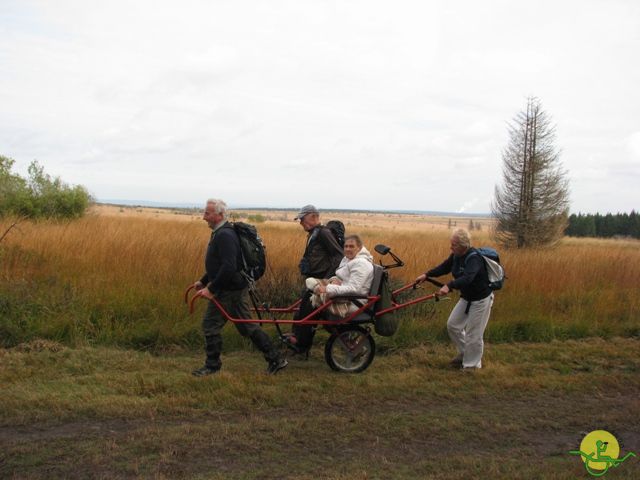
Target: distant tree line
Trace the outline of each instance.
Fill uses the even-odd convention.
[[[569,216],[569,224],[565,232],[566,235],[578,237],[601,237],[608,238],[618,236],[640,238],[640,215],[633,209],[629,214],[625,213],[610,214],[602,215],[598,213],[594,214],[573,214]]]
[[[36,161],[32,162],[28,169],[28,177],[24,178],[12,172],[14,160],[10,158],[0,155],[0,217],[11,216],[26,218],[76,218],[82,216],[88,207],[92,199],[85,187],[81,186],[71,186],[65,183],[58,177],[52,177],[44,172],[44,168]]]

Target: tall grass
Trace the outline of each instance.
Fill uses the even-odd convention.
[[[48,338],[74,345],[93,344],[111,344],[145,349],[166,348],[171,345],[200,346],[199,313],[190,317],[180,299],[184,289],[201,275],[209,230],[201,219],[141,218],[93,215],[67,223],[24,223],[0,244],[0,343],[7,347],[38,337]],[[617,335],[640,336],[640,242],[631,241],[567,239],[552,249],[501,252],[508,277],[505,289],[498,292],[487,334],[488,341],[546,341],[551,339]],[[262,296],[273,304],[283,305],[296,299],[302,285],[296,267],[304,246],[305,234],[295,223],[266,222],[259,225],[260,233],[266,243],[269,267],[259,286]],[[397,281],[407,282],[448,256],[448,231],[416,228],[405,230],[370,226],[357,229],[370,249],[377,243],[387,243],[406,263],[406,267],[392,272]],[[381,341],[384,348],[446,339],[445,321],[453,302],[440,302],[433,317],[429,306],[423,305],[405,310],[401,331],[395,337]],[[226,341],[229,348],[238,348],[246,343],[231,329],[226,329]],[[492,244],[484,231],[473,240],[476,245]]]

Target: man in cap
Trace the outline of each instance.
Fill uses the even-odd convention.
[[[300,272],[305,279],[310,277],[323,279],[333,277],[335,271],[343,257],[343,250],[329,228],[321,224],[319,210],[313,205],[304,205],[293,220],[298,221],[302,227],[308,234],[305,251],[299,265]],[[315,330],[311,325],[294,325],[292,331],[293,335],[290,339],[291,343],[295,343],[296,349],[302,353],[307,353],[311,347]],[[314,309],[311,304],[311,298],[312,292],[305,288],[302,293],[300,307],[294,319],[299,320],[303,319],[311,313]]]

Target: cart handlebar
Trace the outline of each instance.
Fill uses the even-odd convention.
[[[427,281],[440,288],[444,286],[444,284],[430,277],[427,277],[426,280]]]
[[[194,295],[189,303],[189,310],[190,314],[193,314],[194,310],[194,302],[199,298],[204,297],[198,292],[197,291],[195,295]]]
[[[189,292],[193,289],[195,288],[193,284],[188,287],[187,288],[184,293],[184,302],[185,304],[189,304]]]
[[[441,296],[438,292],[409,301],[405,303],[397,303],[395,300],[396,295],[409,289],[416,289],[421,282],[412,282],[392,292],[392,297],[394,301],[392,306],[380,312],[376,312],[376,316],[427,300],[432,299],[439,301]],[[386,270],[404,266],[404,262],[396,255],[392,252],[390,247],[382,244],[378,244],[373,248],[377,253],[383,256],[390,255],[396,263],[385,265],[380,260],[380,265]],[[299,300],[291,306],[284,308],[272,308],[264,304],[260,307],[256,307],[255,311],[259,312],[282,313],[290,313],[298,309],[302,300]],[[190,291],[195,289],[195,284],[191,284],[184,292],[184,302],[189,305],[189,313],[193,314],[196,299],[205,297],[198,292],[189,300]],[[440,288],[444,286],[444,284],[428,276],[425,280]],[[214,297],[211,301],[215,303],[219,308],[223,308]],[[283,320],[282,323],[296,323],[299,321],[293,321]],[[275,323],[280,322],[280,320],[272,320],[268,323]],[[248,322],[253,321],[245,319],[239,321]],[[329,304],[325,304],[319,309],[323,309]],[[332,322],[316,322],[319,324]],[[369,297],[370,301],[374,297]],[[239,319],[233,319],[235,322]]]

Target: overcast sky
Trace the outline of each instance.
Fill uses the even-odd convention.
[[[207,197],[219,197],[236,206],[297,207],[311,202],[323,208],[391,209],[488,213],[495,184],[501,181],[501,154],[507,142],[507,123],[526,106],[527,96],[537,96],[557,127],[557,145],[570,180],[572,212],[628,211],[640,208],[640,1],[624,1],[388,1],[232,0],[180,1],[0,0],[0,154],[15,159],[20,174],[36,158],[48,172],[72,184],[84,184],[96,198],[202,203]]]

